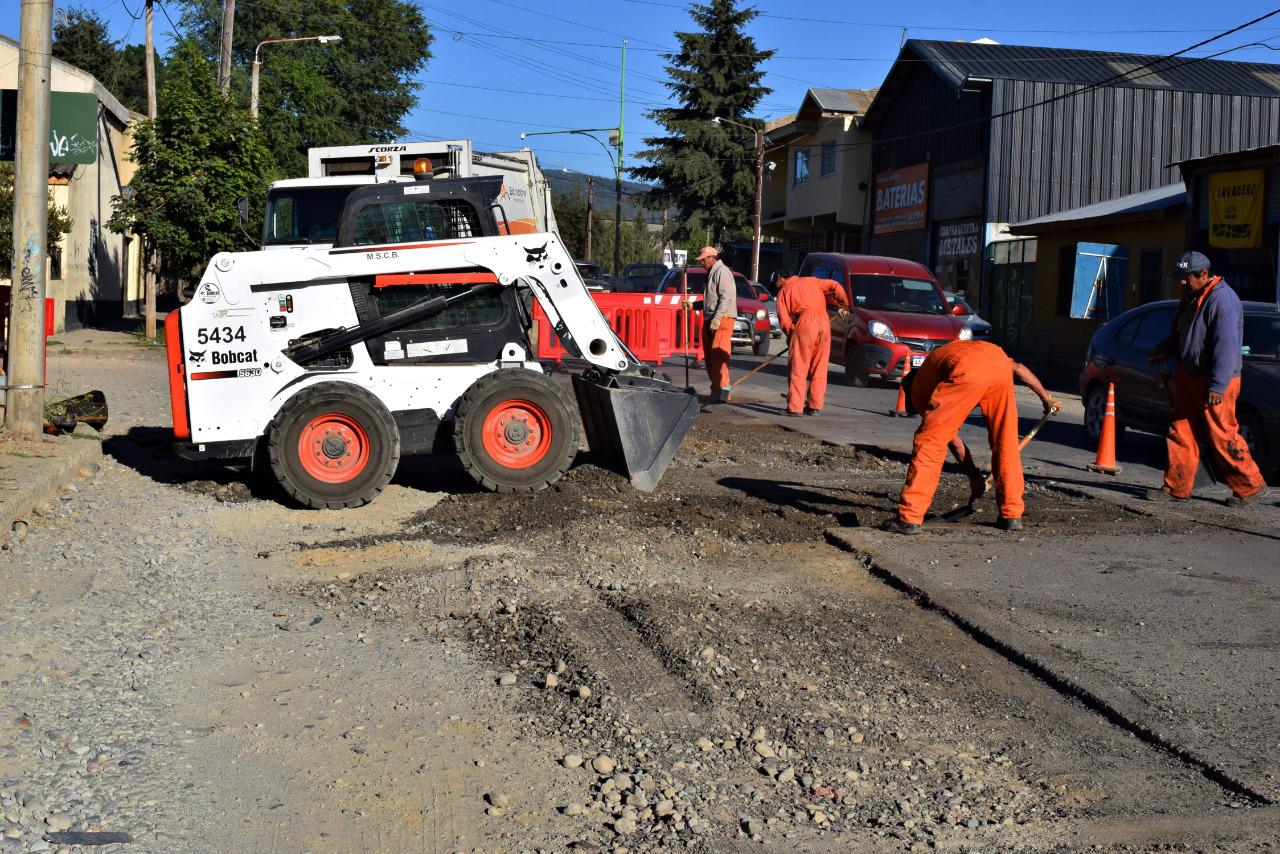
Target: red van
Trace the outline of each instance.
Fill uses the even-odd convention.
[[[909,367],[917,367],[931,351],[951,341],[971,339],[973,333],[957,314],[965,310],[958,305],[951,309],[939,283],[927,268],[915,262],[896,258],[836,253],[811,253],[805,258],[799,275],[831,279],[842,284],[851,303],[848,317],[832,316],[832,361],[845,366],[847,382],[856,386],[866,386],[872,377],[888,380],[899,380]]]

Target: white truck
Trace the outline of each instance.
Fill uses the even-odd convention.
[[[468,139],[431,142],[410,142],[313,148],[308,151],[308,177],[275,181],[268,190],[262,244],[264,250],[333,244],[342,207],[350,193],[358,187],[387,182],[414,181],[414,164],[425,157],[436,178],[502,176],[502,189],[493,207],[500,234],[558,233],[547,182],[532,151],[526,148],[511,152],[476,152]]]

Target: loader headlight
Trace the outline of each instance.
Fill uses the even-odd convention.
[[[765,309],[761,308],[756,311],[755,316],[757,320],[761,320],[766,319],[768,315]]]
[[[891,343],[896,343],[897,339],[892,330],[888,325],[880,321],[872,321],[869,325],[869,331],[872,337]]]
[[[961,328],[958,334],[958,340],[964,341],[973,339],[973,334],[972,329],[967,326]]]

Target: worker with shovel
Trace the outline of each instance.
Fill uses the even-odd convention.
[[[954,341],[932,352],[919,367],[905,377],[907,411],[922,414],[922,422],[915,435],[912,457],[895,516],[885,521],[883,529],[900,534],[918,534],[939,483],[944,458],[949,447],[966,469],[971,483],[971,503],[985,491],[985,482],[957,433],[975,406],[980,407],[987,424],[999,509],[999,528],[1011,531],[1022,530],[1023,480],[1018,437],[1018,417],[1014,384],[1015,377],[1032,389],[1042,401],[1047,415],[1062,407],[1029,369],[1009,358],[999,346],[983,341]]]
[[[703,335],[704,357],[711,385],[711,401],[719,403],[727,402],[732,388],[729,376],[729,364],[732,346],[733,327],[737,316],[736,302],[737,298],[736,284],[730,270],[719,258],[719,251],[711,246],[704,246],[699,254],[698,261],[706,266],[708,273],[703,302]]]
[[[1149,358],[1152,363],[1175,357],[1177,365],[1171,383],[1173,416],[1167,435],[1168,461],[1162,488],[1148,492],[1149,500],[1188,500],[1193,489],[1202,440],[1208,445],[1233,495],[1225,500],[1228,507],[1253,503],[1265,496],[1269,490],[1239,431],[1235,409],[1240,390],[1242,363],[1243,311],[1239,298],[1221,277],[1212,275],[1209,259],[1199,252],[1187,252],[1177,262],[1177,274],[1185,290],[1175,317],[1172,334],[1152,351]]]
[[[813,277],[792,277],[783,281],[777,300],[778,321],[781,329],[788,339],[790,351],[787,416],[818,415],[824,406],[831,344],[830,319],[827,306],[834,306],[839,314],[847,315],[849,302],[841,284],[831,280]]]

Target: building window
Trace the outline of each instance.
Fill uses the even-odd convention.
[[[806,183],[809,177],[809,150],[803,148],[797,150],[795,156],[795,164],[794,185],[800,185]]]
[[[57,281],[63,279],[63,252],[60,244],[54,244],[49,247],[48,255],[50,270],[50,280]]]
[[[1070,317],[1073,292],[1076,260],[1076,244],[1070,244],[1059,248],[1058,274],[1057,313],[1059,317]]]
[[[820,175],[824,177],[836,174],[836,156],[835,139],[822,142],[821,148]]]
[[[1163,251],[1160,247],[1152,249],[1143,249],[1140,254],[1139,279],[1139,296],[1141,304],[1162,299],[1164,295],[1163,282],[1164,265],[1163,258]]]

